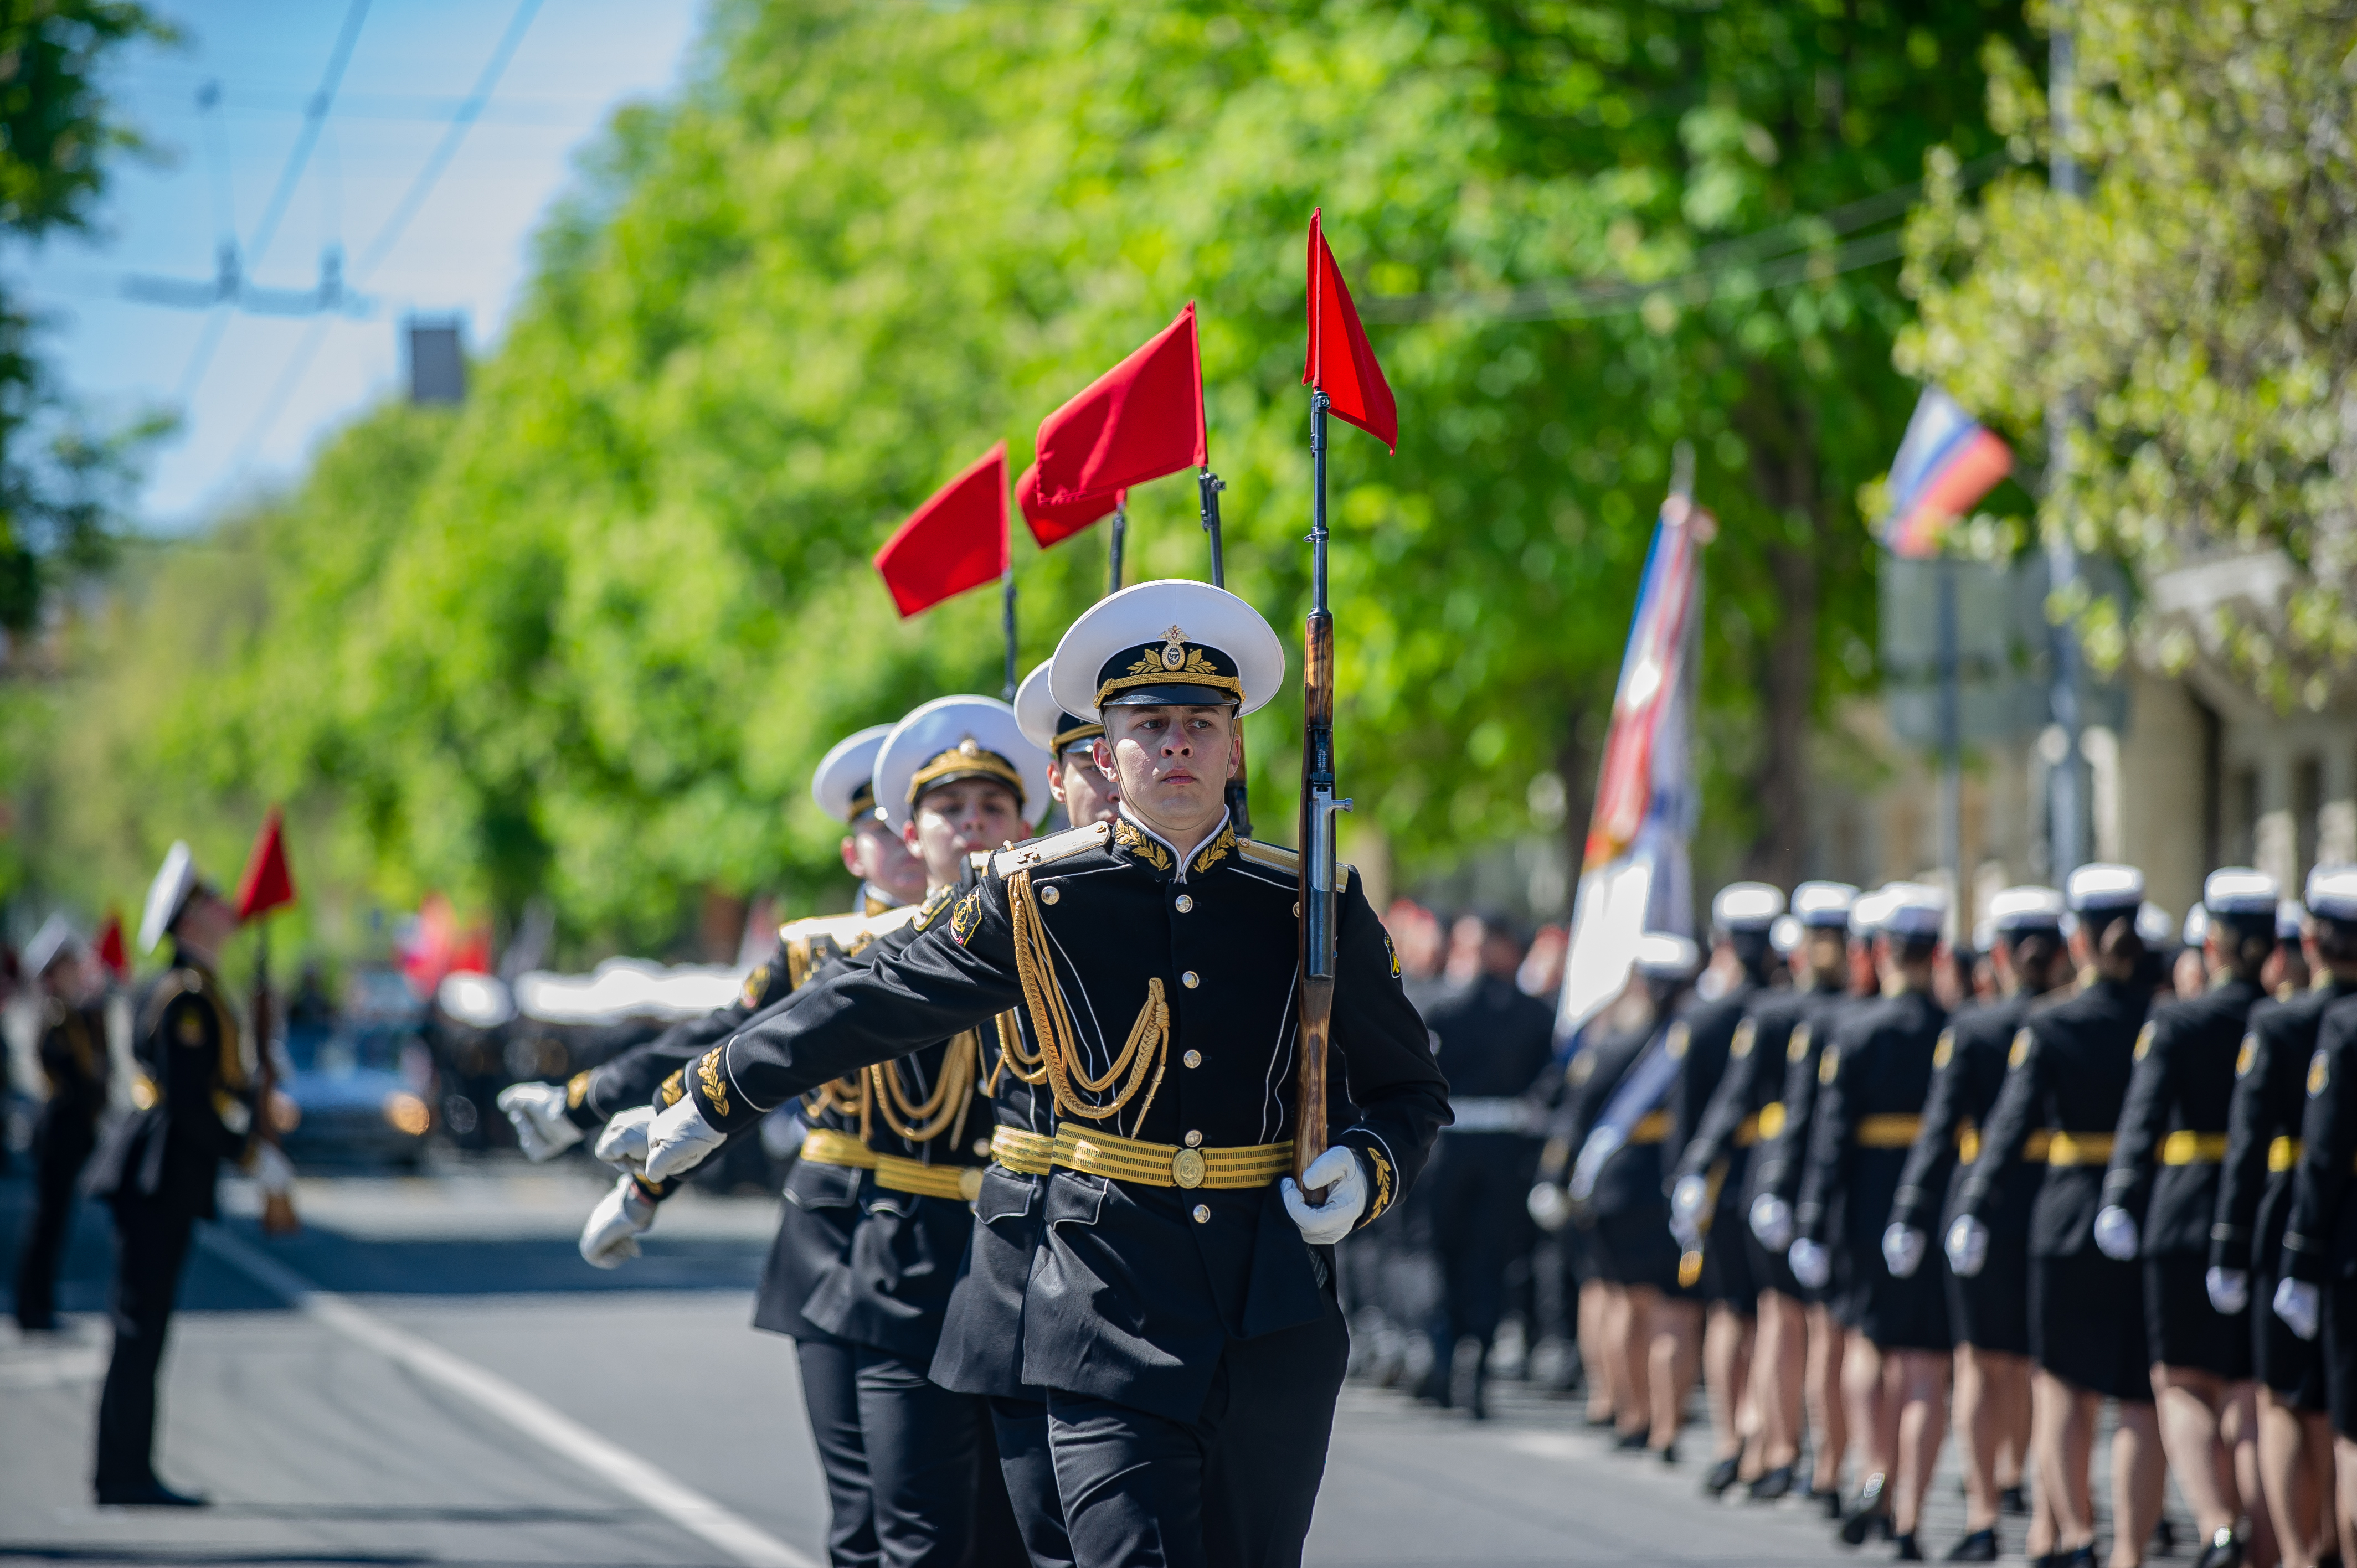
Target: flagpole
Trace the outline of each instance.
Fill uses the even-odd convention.
[[[1199,499],[1201,524],[1209,539],[1212,585],[1224,587],[1223,543],[1220,499],[1225,482],[1205,464],[1199,470]],[[1227,781],[1225,797],[1232,828],[1241,838],[1252,835],[1243,726],[1240,715],[1233,729],[1238,765],[1236,775]]]
[[[1116,506],[1111,520],[1109,536],[1109,553],[1108,595],[1121,591],[1123,581],[1126,520],[1125,504]]]
[[[1003,618],[1005,643],[1004,700],[1012,704],[1017,692],[1017,587],[1011,557],[1003,575]]]

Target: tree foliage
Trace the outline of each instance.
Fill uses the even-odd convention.
[[[2357,648],[2357,145],[2352,145],[2357,6],[2332,0],[2075,0],[2047,7],[2040,25],[2070,27],[2077,63],[2066,148],[2090,185],[2083,200],[2028,170],[1996,183],[1975,204],[1942,177],[1910,228],[1907,281],[1920,295],[1921,320],[1900,337],[1899,362],[1992,415],[2034,452],[2045,451],[2047,410],[2073,407],[2067,448],[2040,504],[2043,527],[2066,531],[2078,549],[2116,554],[2142,579],[2203,557],[2279,548],[2302,572],[2286,604],[2233,610],[2201,629],[2146,626],[2165,662],[2183,663],[2204,640],[2279,703],[2321,705]],[[2008,43],[1990,45],[1990,118],[2026,162],[2053,154],[2041,79]],[[2087,626],[2090,653],[2116,664],[2133,629],[2100,609]]]
[[[1850,498],[1889,457],[1912,398],[1889,362],[1904,316],[1890,229],[1932,145],[1987,150],[1977,51],[2017,16],[2001,5],[1297,0],[1241,16],[1207,4],[967,8],[741,0],[717,7],[698,78],[673,102],[621,114],[544,235],[529,295],[454,423],[389,411],[347,435],[297,495],[240,525],[264,564],[250,621],[171,680],[186,716],[150,746],[156,765],[215,791],[308,797],[346,827],[388,896],[436,886],[507,908],[545,891],[577,935],[661,941],[694,888],[833,890],[832,826],[802,800],[808,768],[837,736],[945,689],[996,690],[996,603],[982,595],[899,625],[866,560],[897,518],[996,437],[1021,463],[1037,420],[1194,297],[1201,306],[1212,464],[1228,479],[1229,583],[1286,629],[1306,608],[1307,411],[1300,382],[1303,229],[1315,205],[1370,317],[1403,413],[1399,456],[1338,430],[1333,467],[1342,768],[1348,787],[1413,870],[1532,828],[1533,778],[1560,771],[1579,822],[1651,523],[1680,439],[1699,453],[1698,497],[1723,520],[1711,554],[1704,731],[1717,859],[1796,867],[1803,733],[1827,697],[1870,674],[1871,558]],[[1092,535],[1042,554],[1018,540],[1026,667],[1103,586],[1103,543]],[[1133,494],[1130,578],[1204,573],[1192,484],[1176,478]],[[1290,838],[1298,697],[1248,725],[1256,815],[1270,837]]]

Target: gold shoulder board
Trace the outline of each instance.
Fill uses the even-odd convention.
[[[1238,839],[1238,851],[1243,859],[1263,866],[1297,875],[1299,867],[1299,855],[1295,850],[1250,839]]]
[[[1103,846],[1109,841],[1113,831],[1111,823],[1096,823],[1071,829],[998,851],[991,859],[991,871],[1002,880],[1015,873],[1049,864]]]

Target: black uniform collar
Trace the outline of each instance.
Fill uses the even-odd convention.
[[[1131,816],[1125,804],[1116,807],[1119,814],[1114,825],[1114,844],[1132,858],[1180,883],[1187,881],[1189,870],[1205,871],[1232,851],[1234,837],[1229,813],[1224,810],[1210,834],[1188,857],[1182,857],[1174,844]]]
[[[871,917],[886,913],[901,907],[905,902],[871,881],[863,880],[860,889],[861,914]]]

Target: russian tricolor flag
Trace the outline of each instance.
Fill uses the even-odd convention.
[[[1910,423],[1889,474],[1890,507],[1877,531],[1883,543],[1900,557],[1926,557],[1938,553],[1944,530],[2011,471],[2012,454],[2006,443],[1974,420],[1953,398],[1937,387],[1926,387]]]

